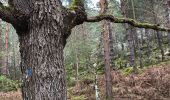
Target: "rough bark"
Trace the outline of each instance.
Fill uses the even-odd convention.
[[[33,5],[34,11],[32,12],[32,16],[30,16],[30,20],[28,24],[30,28],[29,31],[22,33],[21,31],[21,35],[19,35],[20,48],[21,58],[21,69],[23,77],[22,92],[23,98],[26,100],[65,100],[67,99],[67,95],[66,90],[67,90],[66,83],[66,75],[64,66],[63,61],[63,51],[65,43],[64,32],[67,32],[71,30],[69,29],[65,29],[65,25],[64,21],[68,21],[66,20],[68,19],[64,20],[65,16],[65,14],[61,8],[60,7],[60,1],[56,0],[57,1],[51,0],[47,0],[43,1],[38,1]]]
[[[132,25],[136,27],[145,28],[149,28],[162,31],[166,31],[170,30],[170,29],[159,27],[158,25],[145,23],[139,23],[132,19],[122,18],[115,18],[114,16],[106,15],[102,15],[88,19],[83,5],[83,0],[74,0],[72,6],[68,9],[63,7],[60,0],[9,0],[9,7],[5,7],[1,2],[0,5],[0,18],[5,21],[11,23],[17,31],[19,37],[21,58],[21,62],[22,80],[23,80],[22,87],[23,100],[67,100],[67,95],[65,71],[63,61],[63,50],[66,43],[66,39],[70,34],[71,29],[75,26],[81,24],[86,21],[89,22],[96,22],[100,21],[104,19],[119,23],[127,23]],[[107,88],[111,88],[111,86]]]
[[[20,45],[21,60],[22,84],[22,94],[24,100],[66,100],[67,98],[66,75],[64,66],[63,61],[63,50],[66,43],[66,40],[69,35],[71,30],[74,26],[83,22],[81,18],[86,18],[86,14],[79,12],[79,7],[74,9],[77,11],[72,12],[62,7],[60,0],[46,0],[42,1],[36,0],[27,0],[29,1],[21,0],[15,0],[10,2],[13,4],[8,7],[4,7],[1,3],[0,10],[0,18],[12,24],[18,33]],[[83,17],[80,18],[81,14]],[[16,11],[16,14],[13,13]]]

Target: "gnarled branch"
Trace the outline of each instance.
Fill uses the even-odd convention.
[[[21,13],[17,10],[15,8],[13,4],[14,3],[13,0],[8,0],[8,5],[10,6],[4,6],[1,2],[0,5],[0,18],[4,21],[12,24],[15,29],[16,29],[17,33],[19,33],[21,31],[25,31],[29,28],[27,27],[28,25],[28,21],[27,23],[28,16],[25,15]]]
[[[81,22],[98,22],[104,20],[110,20],[111,22],[118,23],[126,23],[131,25],[135,27],[142,28],[151,29],[159,31],[166,31],[170,32],[170,29],[168,28],[160,27],[160,25],[147,23],[142,23],[137,21],[133,19],[127,18],[121,18],[115,17],[112,15],[101,15],[93,17],[87,18],[87,16],[85,12],[84,4],[84,0],[73,0],[72,5],[69,9],[71,13],[71,15],[75,16],[73,17],[73,21],[71,21],[75,24],[72,26],[75,26],[81,24],[83,23]]]
[[[170,29],[169,28],[165,28],[158,26],[160,25],[155,24],[145,23],[137,22],[136,20],[128,18],[121,18],[115,17],[111,15],[98,15],[100,16],[91,17],[86,19],[85,22],[98,22],[102,20],[110,20],[111,22],[118,23],[126,23],[131,25],[135,27],[142,28],[151,29],[159,31],[170,31]]]

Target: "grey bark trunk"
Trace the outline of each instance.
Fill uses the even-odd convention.
[[[151,61],[150,63],[151,50],[152,46],[151,45],[151,41],[152,41],[149,30],[147,29],[145,29],[145,34],[147,38],[147,42],[146,40],[147,46],[147,59],[148,59],[147,61],[150,65]]]
[[[142,57],[143,51],[142,52],[143,42],[143,31],[141,31],[141,39],[139,41],[139,58],[140,56],[139,60],[140,64],[140,68],[143,68],[143,55]]]
[[[112,68],[115,69],[116,69],[114,63],[114,54],[113,43],[114,45],[113,38],[112,29],[111,25],[114,27],[111,23],[108,23],[109,31],[109,41],[110,55],[110,63]]]
[[[54,0],[45,0],[43,1],[35,1],[37,2],[33,5],[34,11],[33,9],[32,17],[31,15],[28,23],[29,27],[30,28],[26,31],[22,32],[23,31],[18,31],[19,37],[20,46],[21,60],[21,67],[23,84],[22,85],[22,91],[23,99],[26,100],[67,100],[66,74],[63,62],[63,51],[65,43],[65,39],[63,35],[65,33],[69,30],[71,29],[63,27],[65,25],[64,21],[67,21],[66,19],[64,20],[65,14],[62,10],[60,4],[59,6],[60,1],[58,0],[54,2]]]
[[[130,67],[131,65],[134,69],[135,70],[136,70],[135,57],[135,51],[133,34],[135,30],[133,29],[132,28],[132,27],[127,24],[124,24],[124,26],[126,30],[127,35],[128,37],[127,36],[128,40],[128,44],[130,51],[130,56],[129,61],[130,59],[129,63],[130,61]],[[121,0],[121,11],[123,16],[125,17],[129,16],[128,15],[127,9],[128,7],[126,3],[126,0]],[[134,17],[135,17],[134,11],[133,13]]]
[[[134,36],[133,29],[129,29],[127,32],[128,36],[128,43],[130,51],[130,64],[134,69],[136,71],[135,56],[135,47],[134,42],[134,38],[133,34]]]
[[[167,27],[170,28],[170,1],[168,0],[166,0],[166,10],[165,8],[166,12],[166,17],[167,23]],[[170,49],[170,32],[169,30],[168,35],[169,47]]]
[[[161,60],[164,61],[164,52],[162,44],[162,38],[161,40],[162,37],[160,31],[157,31],[156,34],[157,34],[158,44],[161,54]]]

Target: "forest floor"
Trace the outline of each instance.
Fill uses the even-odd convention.
[[[170,64],[164,63],[160,63],[162,64],[152,66],[152,67],[144,69],[143,71],[138,74],[133,74],[125,75],[120,71],[112,71],[112,75],[113,89],[114,100],[170,100]],[[75,86],[68,89],[69,100],[95,100],[95,91],[94,87],[93,82],[92,82],[88,80],[82,80]],[[22,100],[20,91],[16,91],[18,92],[2,93],[0,93],[0,100]],[[105,88],[105,79],[104,75],[100,75],[98,80],[100,92],[100,96],[101,100],[104,100]]]
[[[160,63],[162,64],[150,66],[149,68],[146,68],[143,70],[138,74],[133,74],[125,75],[120,71],[112,71],[112,78],[113,86],[112,91],[113,89],[114,100],[170,100],[170,64],[164,63]],[[75,98],[70,100],[95,100],[95,94],[94,85],[90,85],[91,83],[86,80],[84,80],[74,87],[71,92],[71,98]],[[106,100],[104,99],[105,89],[105,79],[104,75],[100,76],[99,77],[99,82],[100,96],[101,100]]]

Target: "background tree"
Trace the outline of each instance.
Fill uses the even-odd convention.
[[[84,4],[81,0],[74,0],[72,6],[68,9],[62,6],[61,0],[50,0],[46,1],[30,0],[26,1],[22,0],[15,0],[13,1],[9,0],[9,6],[5,6],[4,4],[0,3],[0,18],[5,21],[11,23],[16,30],[19,37],[21,58],[21,66],[23,84],[22,85],[23,98],[27,100],[34,99],[38,100],[41,99],[59,100],[63,100],[67,99],[66,77],[64,65],[63,50],[66,44],[66,40],[69,36],[71,32],[71,29],[80,24],[84,22],[98,22],[105,19],[117,23],[127,23],[133,26],[141,28],[148,28],[153,29],[159,31],[169,31],[170,29],[165,28],[155,24],[141,23],[132,19],[115,17],[111,15],[100,15],[92,17],[88,17],[85,11]],[[114,40],[117,41],[118,39]]]

